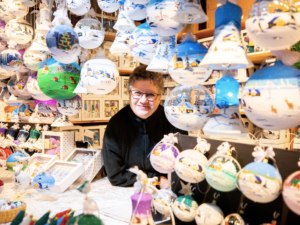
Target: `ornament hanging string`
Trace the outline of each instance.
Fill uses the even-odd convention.
[[[210,150],[211,144],[206,141],[208,140],[203,139],[200,137],[198,137],[197,140],[197,144],[194,149],[195,150],[199,151],[203,154],[204,154]]]

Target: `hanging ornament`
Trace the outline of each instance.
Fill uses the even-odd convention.
[[[38,139],[41,134],[40,132],[41,128],[39,124],[36,124],[35,129],[30,130],[30,134],[28,139],[24,145],[21,147],[26,148],[27,148],[31,150],[33,149],[33,145]]]
[[[139,4],[144,5],[149,4],[147,3],[151,0],[133,0],[131,1],[135,4]]]
[[[175,143],[178,143],[178,139],[174,136],[175,135],[171,133],[168,135],[164,135],[164,137],[153,149],[150,154],[150,161],[153,168],[157,171],[165,174],[174,172],[174,167],[175,161],[177,157],[179,154],[179,150],[175,147]]]
[[[235,4],[228,2],[227,3],[217,8],[215,15],[215,28],[214,39],[208,51],[204,58],[201,62],[200,66],[205,68],[209,68],[217,70],[226,70],[248,68],[255,66],[253,64],[247,56],[244,46],[240,37],[241,35],[241,25],[242,11],[240,7]]]
[[[0,195],[3,191],[4,189],[4,183],[0,178]]]
[[[57,113],[57,110],[56,105],[57,101],[53,99],[47,101],[43,101],[35,100],[35,109],[30,118],[29,117],[29,122],[34,123],[38,123],[49,124],[53,123]]]
[[[82,107],[82,100],[80,96],[78,95],[76,95],[76,96],[70,99],[66,100],[58,100],[57,103],[57,109],[61,114],[69,116],[77,115],[80,111]]]
[[[192,131],[202,129],[210,117],[209,116],[212,112],[214,104],[212,96],[209,90],[204,87],[200,85],[188,86],[179,85],[173,89],[167,97],[164,106],[165,113],[167,118],[172,125],[180,129],[188,131]]]
[[[22,73],[18,71],[17,72],[17,77],[16,86],[17,96],[20,96],[31,97],[31,95],[27,88],[27,84],[26,86],[29,76],[30,78],[30,72],[28,69],[28,72]]]
[[[176,37],[175,35],[167,37],[166,35],[165,37],[161,36],[159,38],[159,43],[156,49],[155,55],[151,61],[147,68],[148,71],[164,73],[167,73],[168,71],[169,66],[168,66],[172,51],[176,45]]]
[[[21,147],[25,142],[29,136],[29,131],[31,127],[30,125],[25,125],[20,131],[16,140],[12,142],[16,145]]]
[[[118,31],[116,35],[116,37],[112,45],[109,50],[111,53],[112,54],[116,56],[120,56],[124,57],[130,54],[130,50],[129,43],[131,32],[129,31]]]
[[[32,182],[34,189],[38,191],[39,192],[49,191],[54,186],[55,182],[55,178],[51,175],[47,174],[46,172],[42,171],[43,172],[39,172],[33,179]]]
[[[175,47],[172,51],[172,59],[170,59],[170,63],[169,72],[172,78],[177,82],[184,85],[190,85],[201,84],[207,80],[210,76],[213,70],[209,69],[203,68],[199,66],[204,57],[208,51],[206,47],[196,41],[195,37],[191,34],[191,30],[182,40],[182,43]]]
[[[29,8],[25,6],[21,3],[21,0],[9,0],[8,3],[8,12],[12,14],[18,18],[23,17],[27,15],[29,11]]]
[[[59,62],[64,63],[72,63],[78,60],[81,51],[81,47],[79,46],[79,42],[78,37],[75,31],[70,27],[66,25],[69,21],[62,11],[57,11],[53,23],[55,23],[55,26],[51,28],[48,32],[46,36],[46,42],[49,49],[52,54],[52,57]]]
[[[280,138],[280,131],[268,130],[263,130],[263,133],[262,131],[264,138],[268,139],[275,140]]]
[[[24,171],[28,164],[28,161],[24,159],[28,158],[27,157],[25,154],[18,151],[12,154],[8,157],[6,162],[6,166],[8,170],[13,171],[13,167],[14,167],[19,164],[21,164],[23,165],[23,169]]]
[[[148,3],[147,8],[147,16],[146,18],[149,25],[154,32],[161,36],[169,36],[178,34],[184,27],[184,24],[178,22],[171,18],[176,15],[176,1],[174,0],[166,1],[156,0],[152,0]]]
[[[202,8],[201,4],[201,0],[178,0],[178,4],[176,14],[171,18],[174,20],[180,23],[185,24],[194,24],[203,23],[207,21],[208,19],[207,15],[205,13]]]
[[[3,168],[5,165],[6,161],[11,154],[12,156],[12,152],[10,148],[9,147],[11,144],[10,140],[5,139],[4,136],[1,136],[0,139],[0,161],[2,161],[4,163]]]
[[[102,43],[104,39],[104,33],[102,25],[97,19],[96,14],[92,8],[85,16],[85,17],[78,22],[75,26],[75,32],[77,33],[79,40],[79,45],[84,48],[87,49],[93,49],[99,47]]]
[[[18,96],[17,88],[16,86],[17,82],[17,78],[16,76],[12,76],[8,82],[8,83],[7,87],[9,92],[14,95],[17,96]]]
[[[282,178],[278,170],[273,166],[267,163],[269,158],[270,158],[274,161],[275,154],[272,147],[270,147],[265,150],[261,146],[256,146],[252,154],[255,158],[255,162],[250,163],[243,168],[239,174],[237,181],[237,183],[241,191],[246,197],[255,202],[262,203],[268,203],[273,201],[280,195],[282,186]]]
[[[6,24],[5,21],[1,20],[0,21],[0,37],[1,41],[8,41],[9,40],[6,33],[5,32],[5,28]]]
[[[30,48],[29,49],[30,52],[40,54],[45,54],[48,58],[50,51],[49,53],[49,48],[47,47],[46,38],[46,34],[41,33],[36,31],[34,39]]]
[[[15,191],[22,191],[28,188],[30,184],[30,178],[29,174],[25,173],[26,172],[21,171],[23,167],[22,163],[21,165],[17,165],[13,168],[15,172],[15,174],[13,176],[14,183],[14,187]]]
[[[215,155],[210,158],[206,166],[205,175],[207,181],[210,186],[219,191],[224,192],[228,192],[234,190],[236,187],[236,181],[238,173],[241,169],[240,165],[237,160],[232,157],[232,151],[236,149],[230,148],[230,144],[228,142],[224,142],[216,149],[218,150]]]
[[[54,59],[50,57],[42,66],[38,71],[38,84],[43,93],[50,98],[55,99],[61,100],[73,98],[77,94],[72,94],[78,83],[80,75],[80,68],[77,63],[65,64],[58,62]]]
[[[118,30],[116,31],[121,31],[125,32],[127,31],[132,32],[136,27],[133,20],[129,18],[125,11],[124,12],[123,5],[121,5],[119,11],[119,13],[117,21],[113,27],[113,29]]]
[[[160,196],[158,193],[152,196],[153,200],[153,204],[156,210],[165,217],[169,217],[170,216],[170,212],[168,206],[169,205],[173,203],[177,198],[177,195],[169,188],[167,189],[161,189],[160,193],[162,194]],[[164,196],[161,196],[162,195]]]
[[[110,13],[112,13],[119,9],[119,5],[118,0],[97,0],[97,1],[99,8],[105,12]]]
[[[38,151],[38,152],[42,151],[43,147],[44,147],[43,144],[43,137],[42,133],[41,133],[38,140],[34,143],[33,144],[32,148]],[[47,125],[43,125],[43,129],[42,127],[41,131],[47,131],[49,130],[49,126]]]
[[[154,31],[150,29],[148,23],[144,23],[140,25],[137,28],[132,31],[132,35],[130,37],[130,46],[131,52],[134,58],[138,61],[144,64],[148,65],[151,61],[155,54],[155,52],[159,38],[159,37]]]
[[[66,0],[66,4],[69,10],[73,13],[79,16],[82,16],[86,14],[90,9],[91,5],[91,1],[89,0]]]
[[[183,180],[187,182],[193,183],[197,183],[202,182],[205,178],[205,168],[208,161],[204,154],[210,150],[210,145],[205,139],[201,139],[199,136],[197,139],[197,144],[193,150],[186,150],[180,153],[177,157],[175,163],[175,171],[178,176]]]
[[[144,20],[146,17],[146,5],[135,4],[131,1],[133,0],[125,0],[124,7],[125,12],[128,16],[130,19],[140,21],[140,20]]]
[[[97,52],[97,56],[91,59],[84,64],[82,68],[81,75],[81,80],[88,93],[103,95],[113,91],[116,87],[119,81],[119,72],[115,64],[104,56],[104,52],[101,50]]]
[[[61,114],[58,110],[54,121],[51,125],[51,127],[61,127],[70,126],[74,126],[73,124],[70,120],[68,116],[66,115]]]
[[[253,4],[252,10],[251,10],[246,21],[246,26],[247,32],[252,41],[261,48],[265,48],[271,50],[280,50],[288,48],[299,41],[300,29],[300,16],[296,10],[294,1],[286,1],[282,0],[276,1],[262,1],[256,0]]]
[[[242,217],[237,213],[232,213],[234,214],[231,214],[225,217],[225,218],[222,223],[222,225],[247,225],[244,221]]]
[[[0,139],[1,141],[1,137],[5,137],[6,132],[8,128],[8,124],[7,123],[5,124],[1,122],[0,123]],[[0,147],[4,145],[3,144],[2,145],[0,141]]]
[[[27,49],[24,54],[23,58],[24,64],[27,68],[34,71],[38,71],[39,68],[43,65],[46,60],[50,58],[50,52],[40,53],[35,53],[34,51],[30,51],[30,49]]]
[[[6,139],[11,140],[11,141],[15,140],[15,137],[16,139],[18,133],[18,129],[20,128],[18,123],[16,123],[11,127],[9,128],[6,135]]]
[[[29,78],[28,77],[27,86],[26,84],[28,91],[34,99],[40,100],[43,101],[52,99],[48,97],[40,90],[37,79],[37,72],[33,72]]]
[[[22,56],[18,51],[14,50],[16,43],[15,41],[10,40],[8,44],[9,44],[9,49],[5,50],[0,53],[0,66],[4,69],[8,71],[15,71],[19,70],[22,66],[23,60],[22,61]]]
[[[29,122],[29,118],[30,118],[33,112],[35,107],[34,105],[34,101],[30,101],[25,103],[24,103],[19,106],[18,109],[18,114],[20,122]]]
[[[15,16],[13,14],[9,13],[8,8],[7,2],[0,2],[0,19],[6,22],[7,22],[15,18]]]
[[[41,34],[46,35],[48,31],[49,31],[52,26],[50,19],[50,11],[48,5],[40,4],[39,18],[37,19],[37,23],[36,27],[35,32]]]
[[[283,65],[281,61],[277,61],[274,66],[265,67],[255,72],[245,84],[242,93],[242,105],[248,119],[256,125],[264,129],[281,130],[294,128],[296,124],[300,123],[300,111],[298,103],[299,95],[298,82],[299,70],[292,67]]]
[[[36,1],[34,0],[20,0],[23,5],[27,7],[32,7],[36,5]]]

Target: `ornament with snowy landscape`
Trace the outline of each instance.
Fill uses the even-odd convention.
[[[195,200],[191,195],[187,195],[185,196],[181,196],[177,198],[173,205],[173,211],[176,217],[180,220],[184,222],[190,222],[194,220],[199,206],[197,202]]]
[[[15,17],[13,14],[9,13],[8,8],[8,7],[7,3],[3,2],[0,2],[0,19],[6,22],[8,22],[10,20],[14,19]]]
[[[70,120],[68,116],[66,115],[61,114],[58,110],[54,121],[51,125],[53,127],[58,127],[73,126],[73,124]]]
[[[82,16],[86,14],[90,9],[91,5],[91,1],[89,0],[66,0],[66,4],[69,10],[73,13],[79,16]]]
[[[220,225],[224,218],[224,214],[220,207],[219,207],[214,203],[204,203],[200,205],[197,210],[197,215],[195,216],[196,224],[199,225]]]
[[[76,95],[76,96],[70,99],[66,100],[58,100],[57,103],[57,109],[61,114],[69,116],[77,115],[80,111],[82,107],[82,100],[80,96],[78,95]]]
[[[119,5],[118,0],[97,0],[97,1],[99,8],[105,12],[110,13],[114,12],[119,9]]]
[[[186,85],[190,85],[201,84],[207,80],[210,76],[212,72],[212,69],[209,69],[200,67],[200,63],[204,57],[208,50],[205,46],[197,42],[194,36],[189,32],[182,40],[181,44],[175,47],[172,52],[172,58],[170,59],[170,63],[169,72],[171,76],[174,80],[180,84]]]
[[[34,177],[32,181],[32,184],[35,190],[37,190],[39,192],[48,191],[54,186],[55,182],[55,178],[51,175],[47,174],[44,172],[42,172]]]
[[[41,53],[36,53],[29,50],[31,49],[27,49],[24,54],[23,58],[24,62],[24,65],[29,69],[34,71],[38,71],[38,70],[43,64],[50,56],[50,54],[49,52]]]
[[[146,11],[147,5],[136,4],[131,1],[133,0],[125,0],[124,7],[125,13],[127,13],[127,14],[130,19],[137,20],[137,21],[144,20],[146,17]]]
[[[0,39],[3,41],[8,41],[8,38],[5,32],[5,28],[6,24],[5,21],[1,20],[0,21]]]
[[[130,49],[133,56],[136,60],[144,64],[148,65],[151,61],[155,54],[155,51],[157,47],[157,43],[159,39],[159,36],[152,30],[148,24],[149,23],[143,23],[133,30],[131,35],[130,38]]]
[[[110,49],[109,50],[112,55],[119,56],[126,56],[129,54],[130,54],[129,42],[131,33],[130,31],[118,31],[116,35],[116,37]]]
[[[29,117],[29,122],[34,123],[38,123],[49,124],[53,123],[57,113],[57,110],[56,105],[51,105],[47,105],[47,101],[41,102],[43,101],[35,101],[40,103],[36,103],[35,109],[30,118]],[[49,102],[53,102],[53,100],[49,100]],[[54,103],[56,104],[56,102]]]
[[[25,20],[21,18],[17,18],[17,19],[10,20],[6,25],[5,28],[5,32],[9,40],[13,40],[18,44],[25,44],[31,41],[33,37],[33,29],[31,25]]]
[[[35,107],[34,102],[35,101],[29,101],[26,103],[21,104],[18,108],[18,114],[20,122],[28,122],[33,112]]]
[[[17,77],[16,86],[17,96],[26,96],[30,97],[31,95],[29,91],[28,92],[27,83],[28,79],[30,76],[30,72],[29,70],[26,72],[20,73],[22,72],[17,71]]]
[[[299,101],[300,95],[299,91],[298,78],[300,74],[299,70],[290,66],[283,65],[282,61],[277,61],[274,66],[265,67],[255,72],[245,84],[242,93],[242,105],[248,119],[256,125],[267,130],[279,130],[290,129],[300,122],[300,105]]]
[[[50,57],[42,66],[38,71],[38,84],[43,93],[50,98],[55,99],[61,100],[73,98],[76,94],[73,93],[79,81],[80,73],[80,69],[81,69],[77,63],[66,64],[58,62],[54,59]]]
[[[9,80],[7,86],[9,92],[13,95],[18,96],[18,93],[16,85],[17,85],[17,76],[12,76]]]
[[[27,88],[29,92],[34,99],[40,100],[42,101],[49,100],[52,98],[47,97],[41,90],[38,84],[37,77],[37,72],[33,72],[29,78],[28,77],[27,84]]]
[[[204,87],[200,85],[189,86],[179,85],[173,89],[167,97],[165,103],[164,108],[166,116],[170,123],[174,126],[180,129],[188,131],[192,131],[202,129],[206,123],[209,119],[209,114],[213,111],[214,102],[211,94],[209,90]]]
[[[176,15],[176,5],[175,0],[150,0],[147,6],[147,16],[146,18],[149,25],[153,31],[159,35],[164,36],[169,36],[178,34],[184,27],[184,24],[178,22],[172,19],[172,17]]]
[[[300,189],[300,171],[296,171],[286,178],[283,185],[283,192],[282,194],[284,201],[290,210],[291,210],[298,215],[300,215],[300,197],[299,193]]]
[[[12,0],[14,1],[9,1],[8,4],[8,8],[7,8],[9,13],[10,13],[18,18],[23,17],[27,15],[29,11],[29,8],[23,5],[21,1],[22,0]]]
[[[8,71],[15,71],[19,70],[22,66],[23,62],[22,55],[17,51],[13,49],[9,49],[2,51],[0,54],[0,66],[4,69]]]
[[[152,196],[153,200],[153,204],[156,210],[161,214],[165,216],[170,216],[170,212],[168,206],[169,205],[174,201],[176,200],[177,196],[170,188],[168,189],[164,189],[160,190],[160,192],[164,197],[164,199],[161,195],[157,194],[156,194]]]

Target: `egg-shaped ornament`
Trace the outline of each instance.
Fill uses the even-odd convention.
[[[35,99],[43,101],[51,100],[51,98],[50,98],[43,93],[40,88],[38,84],[37,77],[37,72],[33,72],[29,78],[28,77],[27,84],[27,88],[32,97]]]
[[[195,215],[196,224],[199,225],[217,225],[221,224],[224,219],[224,214],[220,207],[219,207],[214,203],[203,203],[198,207],[196,217]]]
[[[21,159],[27,157],[25,154],[18,151],[14,153],[9,156],[6,161],[6,166],[8,170],[13,171],[13,167],[14,167],[19,164],[23,164],[23,169],[24,171],[28,164],[28,161],[26,160]]]
[[[8,2],[8,12],[12,14],[17,17],[17,18],[26,16],[27,15],[29,11],[29,7],[24,6],[21,1],[22,0],[11,0],[9,1]]]
[[[78,58],[81,52],[81,47],[79,46],[79,42],[78,37],[76,33],[70,26],[66,25],[69,21],[69,20],[62,12],[58,12],[54,20],[56,25],[51,28],[48,32],[46,36],[46,40],[47,46],[52,54],[52,57],[56,60],[61,63],[72,63],[78,60]]]
[[[176,159],[179,154],[179,150],[177,148],[174,144],[179,142],[175,136],[174,138],[174,134],[168,134],[170,135],[165,135],[163,139],[153,148],[150,154],[150,161],[153,168],[158,172],[166,174],[174,172],[174,168],[175,162]]]
[[[164,110],[167,118],[172,125],[180,129],[188,131],[193,131],[198,130],[203,128],[206,123],[209,119],[209,114],[213,112],[214,102],[212,95],[208,89],[200,85],[196,85],[190,86],[179,85],[173,89],[167,97],[164,106]]]
[[[206,157],[204,155],[206,152],[210,150],[210,145],[206,140],[199,137],[198,139],[197,137],[197,144],[193,150],[191,149],[182,151],[177,157],[175,162],[175,166],[174,166],[176,174],[183,180],[187,182],[194,183],[198,183],[204,180],[205,178],[205,168],[208,161]]]
[[[16,17],[12,14],[8,12],[8,4],[5,2],[0,2],[0,19],[6,22],[7,22],[15,18]]]
[[[119,9],[119,5],[118,0],[97,0],[97,1],[99,8],[105,12],[110,13],[114,12]]]
[[[195,200],[191,195],[186,195],[188,196],[181,196],[177,198],[173,205],[173,211],[175,216],[180,220],[184,222],[190,222],[194,220],[199,206],[197,202]]]
[[[30,175],[27,173],[23,171],[19,171],[21,170],[19,169],[23,167],[16,166],[20,168],[14,168],[16,173],[13,176],[14,183],[14,187],[13,187],[15,191],[23,191],[30,187]]]
[[[73,98],[76,94],[73,93],[79,81],[80,73],[80,69],[81,69],[77,63],[66,64],[58,62],[54,59],[50,58],[42,65],[38,71],[38,84],[43,93],[50,98],[55,99],[61,100]]]
[[[159,36],[152,30],[148,24],[149,23],[143,23],[133,30],[131,35],[130,38],[130,46],[131,52],[134,58],[141,63],[148,65],[149,65],[152,59],[155,55],[155,51],[157,47],[157,43],[159,39]]]
[[[30,118],[34,111],[35,107],[34,101],[28,101],[26,102],[25,100],[25,102],[21,104],[18,108],[18,114],[20,123],[21,122],[29,122],[29,118]]]
[[[156,194],[152,196],[153,200],[153,204],[156,210],[161,214],[165,216],[170,216],[170,213],[168,205],[169,205],[177,199],[177,195],[170,189],[164,189],[160,190],[161,195],[157,194]]]
[[[14,50],[14,48],[16,44],[17,43],[13,41],[9,41],[9,49],[5,50],[0,53],[0,66],[4,69],[8,71],[16,71],[20,69],[22,67],[23,63],[22,55],[16,50]]]
[[[282,195],[285,203],[288,207],[291,210],[298,215],[300,215],[300,197],[299,193],[300,175],[300,171],[297,171],[288,176],[284,182],[283,186],[283,190]]]
[[[282,188],[282,178],[278,170],[273,166],[269,164],[267,158],[274,159],[275,154],[272,147],[270,147],[265,150],[261,146],[256,146],[252,154],[255,158],[255,162],[246,165],[240,172],[238,176],[237,183],[241,191],[246,197],[255,202],[262,203],[268,203],[273,201],[280,195]]]
[[[236,213],[232,213],[234,214],[231,214],[225,217],[222,223],[220,224],[223,225],[247,225],[240,214]]]
[[[261,48],[265,48],[271,50],[280,50],[287,49],[300,40],[296,37],[300,35],[300,16],[296,9],[295,1],[277,0],[279,1],[264,1],[256,0],[253,4],[252,8],[248,15],[246,22],[246,26],[247,32],[252,41]]]
[[[73,13],[79,16],[82,16],[86,14],[90,9],[91,5],[91,1],[89,0],[66,0],[66,4],[69,10]]]
[[[212,72],[212,69],[204,68],[200,67],[200,63],[208,51],[206,47],[200,43],[197,42],[193,35],[189,32],[182,40],[182,42],[172,50],[172,57],[170,60],[169,73],[174,80],[180,84],[186,85],[190,85],[201,84],[207,80],[210,76]]]
[[[5,32],[5,28],[6,24],[5,21],[1,20],[0,21],[0,37],[1,41],[8,41],[8,38]]]
[[[14,40],[17,44],[25,44],[31,41],[33,37],[33,29],[31,25],[25,20],[21,18],[17,18],[17,19],[10,20],[6,25],[5,28],[5,32],[7,36],[10,40]]]
[[[51,189],[55,184],[55,179],[52,175],[48,174],[45,172],[41,172],[35,176],[32,181],[32,184],[35,190],[39,191],[37,192],[42,192],[51,190]]]
[[[32,51],[29,50],[31,49],[27,49],[24,54],[23,58],[23,62],[25,66],[29,69],[33,71],[38,71],[41,66],[43,65],[46,60],[50,58],[50,52],[40,53],[36,53]]]
[[[130,19],[137,20],[137,21],[144,20],[146,17],[146,11],[147,5],[136,4],[131,1],[133,0],[125,0],[124,7],[125,12],[128,16]]]
[[[53,123],[57,113],[57,108],[56,106],[57,100],[53,99],[46,101],[35,100],[35,109],[28,121],[32,123],[38,123],[49,124]]]
[[[57,103],[57,109],[61,114],[70,116],[77,115],[80,111],[82,107],[82,100],[80,96],[78,95],[76,95],[76,96],[70,99],[66,100],[58,100]]]
[[[290,66],[283,65],[282,61],[276,61],[274,66],[265,67],[255,72],[245,84],[242,93],[242,105],[248,119],[255,124],[255,125],[267,130],[281,130],[294,128],[295,124],[300,124],[300,106],[299,101],[300,95],[298,87],[298,78],[300,74],[299,70]]]
[[[154,32],[161,36],[169,36],[178,34],[184,27],[184,24],[178,22],[171,18],[176,15],[176,4],[175,0],[150,0],[147,6],[146,13],[147,11],[147,16],[146,18],[149,25]]]
[[[104,33],[102,25],[97,19],[93,18],[92,19],[92,15],[88,14],[84,18],[77,22],[75,26],[75,32],[77,33],[79,40],[79,45],[84,48],[87,49],[93,49],[99,47],[102,43],[104,39]],[[91,14],[95,14],[93,10],[92,10]]]
[[[218,191],[224,192],[228,192],[236,189],[236,181],[238,174],[241,169],[240,165],[236,159],[231,156],[234,148],[230,148],[230,144],[227,142],[223,142],[218,148],[217,153],[210,158],[206,167],[205,173],[205,177],[207,181],[210,186]]]
[[[81,80],[88,93],[104,95],[114,90],[119,82],[119,72],[115,64],[104,56],[104,52],[100,50],[97,52],[97,56],[87,61],[83,66],[81,72]]]

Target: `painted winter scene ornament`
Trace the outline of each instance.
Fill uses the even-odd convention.
[[[280,50],[287,49],[300,40],[297,37],[300,35],[300,14],[296,10],[295,1],[286,1],[282,0],[276,1],[264,1],[256,0],[253,4],[251,12],[248,15],[246,22],[246,26],[247,32],[249,36],[255,44],[262,48],[265,48],[269,50]]]
[[[234,148],[230,148],[230,144],[228,142],[224,142],[219,146],[217,150],[218,150],[216,154],[210,158],[206,166],[205,175],[207,181],[210,186],[218,191],[224,192],[228,192],[236,189],[236,181],[238,174],[241,169],[240,165],[237,160],[232,157],[231,155]]]
[[[141,63],[148,65],[149,65],[151,61],[155,54],[155,52],[159,38],[159,36],[152,30],[148,24],[149,23],[143,23],[133,30],[131,35],[130,38],[130,49],[132,54],[135,59]]]
[[[21,104],[18,108],[18,114],[20,122],[29,122],[29,118],[30,118],[33,112],[35,107],[34,102],[35,101],[28,101],[28,102]]]
[[[38,192],[49,191],[54,186],[55,182],[55,178],[51,175],[44,173],[46,172],[41,172],[33,178],[32,182],[33,186]]]
[[[35,100],[35,109],[30,118],[29,117],[29,122],[34,123],[38,123],[49,124],[53,123],[57,113],[56,102],[57,101],[52,99],[48,101],[41,101]]]
[[[50,54],[48,46],[47,48],[46,38],[46,34],[44,34],[41,32],[36,32],[35,35],[34,39],[29,49],[31,52],[36,53],[43,53]]]
[[[126,56],[131,53],[130,52],[129,42],[131,33],[130,31],[118,31],[116,35],[116,37],[112,45],[109,50],[111,53],[112,54],[116,56]]]
[[[81,16],[85,15],[90,9],[91,5],[91,1],[89,0],[66,0],[66,4],[69,10],[76,15]]]
[[[119,5],[118,0],[97,0],[97,1],[99,8],[105,12],[110,13],[114,12],[119,9]]]
[[[300,97],[298,79],[300,72],[298,69],[288,66],[283,65],[281,61],[277,61],[274,66],[265,67],[255,72],[245,84],[242,93],[242,105],[248,119],[256,125],[267,130],[278,130],[291,129],[296,124],[300,123],[300,105],[298,101]]]
[[[161,36],[169,36],[178,34],[184,27],[184,24],[180,23],[171,18],[176,15],[176,7],[175,0],[150,0],[147,6],[147,16],[146,18],[149,25],[154,32]]]
[[[7,43],[8,39],[8,38],[5,32],[5,28],[6,24],[5,21],[4,21],[0,19],[0,37],[1,41],[6,41]]]
[[[66,100],[58,100],[57,103],[57,109],[61,114],[69,116],[77,115],[80,111],[82,107],[82,100],[80,96],[78,95],[76,95],[76,96],[70,99]]]
[[[156,210],[161,214],[165,216],[170,216],[170,212],[168,206],[169,205],[174,201],[178,198],[177,197],[175,193],[170,189],[163,189],[159,191],[164,197],[163,199],[161,195],[158,194],[154,195],[153,196],[153,204]]]
[[[113,29],[117,30],[118,31],[123,31],[123,32],[127,31],[132,32],[136,27],[134,21],[128,17],[126,13],[122,7],[120,7],[119,12],[118,18],[117,21],[113,27]]]
[[[58,110],[54,121],[51,125],[53,127],[63,127],[74,126],[72,122],[70,120],[68,116],[66,115],[61,114]]]
[[[27,49],[24,54],[23,58],[24,64],[27,68],[34,71],[38,71],[41,66],[43,65],[46,60],[50,58],[50,54],[49,52],[41,53],[35,53],[31,51],[29,50],[31,49]]]
[[[172,59],[170,59],[169,73],[174,80],[180,84],[185,85],[190,85],[201,84],[207,80],[210,76],[212,72],[212,69],[209,69],[200,67],[200,63],[203,59],[205,55],[208,51],[206,47],[200,43],[197,43],[196,38],[189,32],[182,40],[182,42],[172,50]]]
[[[13,40],[18,44],[25,44],[31,41],[33,37],[33,29],[31,25],[25,20],[21,18],[19,18],[11,20],[6,24],[5,29],[5,33],[9,39],[9,40]]]
[[[155,146],[151,152],[150,156],[150,160],[151,164],[156,171],[166,174],[174,172],[174,167],[175,161],[178,155],[179,155],[179,151],[175,146],[174,144],[179,142],[175,136],[174,138],[174,134],[170,134],[168,135],[164,135],[164,138]]]
[[[9,13],[17,17],[17,18],[19,17],[23,17],[27,15],[29,11],[29,8],[23,5],[21,1],[22,0],[16,0],[12,1],[9,1],[8,5],[8,9],[7,7]]]
[[[81,75],[81,80],[88,93],[103,95],[113,91],[116,87],[119,81],[119,72],[115,64],[104,56],[104,52],[99,50],[96,57],[91,59],[84,64],[82,68]]]
[[[186,195],[188,196],[181,196],[177,198],[173,205],[173,211],[176,217],[180,220],[184,222],[190,222],[194,220],[197,212],[197,209],[199,206],[197,202],[195,200],[191,195]]]
[[[197,144],[193,150],[186,150],[180,153],[177,157],[175,163],[175,171],[178,176],[183,180],[187,182],[194,183],[198,183],[204,180],[205,178],[205,168],[208,161],[206,157],[203,155],[210,149],[210,145],[206,140],[199,137],[198,139],[197,137]]]
[[[49,100],[52,98],[47,97],[41,90],[38,84],[37,77],[37,72],[33,72],[29,78],[28,77],[27,84],[27,88],[32,97],[35,99],[43,101]]]
[[[188,131],[192,131],[202,129],[210,117],[209,116],[213,109],[214,102],[211,94],[209,90],[204,87],[200,85],[188,86],[180,85],[175,87],[167,97],[164,106],[165,113],[167,118],[172,125],[180,129]]]
[[[137,4],[133,3],[132,0],[125,0],[124,7],[125,12],[129,18],[137,21],[144,20],[146,17],[146,11],[147,5]]]
[[[76,94],[73,93],[79,81],[80,73],[80,69],[81,69],[77,63],[65,64],[58,62],[54,59],[50,57],[42,66],[38,71],[38,77],[37,75],[38,84],[43,93],[50,98],[55,99],[61,100],[73,98]]]
[[[15,44],[17,44],[13,41],[9,41],[9,49],[5,50],[0,53],[0,66],[4,69],[8,71],[16,71],[20,69],[22,67],[23,63],[22,55],[16,50],[14,50]]]
[[[37,2],[34,0],[21,0],[21,2],[24,6],[28,7],[32,7],[36,5]]]
[[[13,168],[15,172],[14,176],[13,174],[14,186],[14,190],[17,191],[23,191],[29,188],[30,182],[30,175],[25,172],[21,171],[23,167],[23,165],[19,164],[21,165],[18,165]]]
[[[225,217],[225,218],[221,224],[222,225],[247,225],[244,221],[242,217],[239,214],[235,213],[233,214],[231,214]]]
[[[140,4],[144,5],[149,3],[150,0],[133,0],[131,1],[135,4]]]
[[[9,156],[6,161],[6,166],[8,170],[13,171],[13,167],[14,167],[19,164],[23,164],[23,170],[25,170],[28,164],[28,161],[27,160],[23,160],[22,158],[26,159],[25,158],[27,157],[25,154],[18,151],[14,153]]]
[[[10,20],[14,19],[15,17],[13,14],[9,13],[8,8],[8,4],[5,2],[0,2],[0,19],[6,22],[8,22]]]
[[[275,140],[280,138],[280,131],[267,130],[263,130],[263,133],[262,131],[264,138],[269,139]]]
[[[195,216],[195,220],[197,225],[217,225],[221,224],[224,219],[224,214],[220,207],[219,207],[214,203],[204,203],[200,205],[197,210],[197,215]]]

